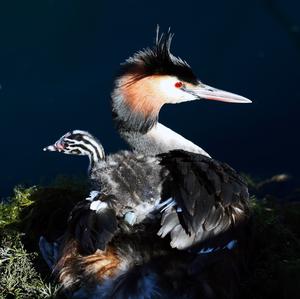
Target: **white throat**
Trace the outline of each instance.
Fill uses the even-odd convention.
[[[121,132],[122,137],[124,138],[134,151],[149,155],[154,155],[170,151],[171,150],[183,150],[204,155],[210,158],[210,155],[200,147],[185,138],[179,134],[159,123],[158,123],[150,130],[144,134],[138,132],[134,132],[130,131]]]

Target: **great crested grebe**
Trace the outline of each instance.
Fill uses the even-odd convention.
[[[158,176],[158,185],[162,192],[157,203],[154,199],[154,206],[159,208],[161,217],[158,234],[166,241],[169,235],[171,247],[187,250],[175,252],[175,262],[178,258],[176,254],[187,255],[188,260],[198,254],[203,255],[233,248],[239,238],[239,229],[247,220],[249,215],[247,187],[242,178],[230,167],[213,159],[201,148],[158,122],[158,115],[163,103],[178,103],[206,98],[207,99],[237,103],[251,103],[251,101],[241,96],[213,88],[203,84],[196,77],[188,64],[170,53],[170,46],[173,35],[169,32],[165,35],[157,36],[155,48],[140,51],[124,63],[112,93],[112,107],[114,120],[121,135],[138,155],[124,151],[119,158],[115,156],[118,161],[116,168],[112,167],[106,183],[110,180],[111,185],[108,194],[102,193],[104,189],[99,188],[95,198],[90,198],[91,202],[73,210],[73,231],[79,233],[79,245],[89,243],[88,252],[95,250],[94,254],[83,258],[80,262],[71,263],[72,267],[89,272],[88,265],[93,264],[91,260],[97,261],[90,276],[98,277],[98,281],[109,276],[122,264],[122,247],[112,247],[113,239],[104,253],[96,249],[112,238],[104,238],[102,233],[82,234],[80,227],[97,227],[89,221],[91,212],[102,214],[111,208],[118,216],[118,207],[125,203],[134,203],[126,198],[137,187],[129,184],[129,193],[119,192],[123,188],[115,188],[114,179],[138,183],[138,171],[132,171],[130,163],[121,175],[119,170],[126,153],[130,158],[139,157],[137,165],[143,165],[145,171],[149,168],[153,173],[162,168],[165,176]],[[152,293],[149,298],[165,298],[159,273],[154,271],[150,276]],[[126,273],[103,284],[100,288],[106,288],[108,283],[115,284],[109,292],[122,292],[124,285],[120,280],[129,278]],[[177,293],[180,297],[195,298],[201,294],[205,298],[213,298],[214,291],[205,287],[188,296],[186,291]],[[62,144],[73,147],[73,154],[81,154],[76,150],[76,142],[66,143],[61,139],[52,149],[62,151]],[[150,200],[149,193],[138,196],[141,203]],[[135,209],[138,200],[136,205],[127,211],[133,213],[130,218],[139,216]],[[139,290],[144,295],[149,281],[144,280],[145,284]],[[92,161],[90,169],[93,170],[95,165],[102,160]],[[81,239],[80,236],[93,236],[94,240]],[[167,249],[163,246],[171,260],[171,248]],[[103,183],[91,174],[92,181]],[[115,235],[117,240],[123,234],[117,231]],[[71,273],[66,270],[62,275],[67,276]],[[143,162],[152,160],[152,165]],[[122,296],[115,298],[126,298],[125,292]],[[168,294],[169,298],[174,298],[174,294]],[[191,274],[189,264],[187,272]],[[197,288],[195,283],[190,288]],[[185,280],[183,287],[188,284]],[[153,279],[152,274],[158,279]],[[68,258],[67,254],[62,258]],[[141,230],[145,235],[146,231]],[[118,197],[121,201],[117,202]]]
[[[164,104],[175,104],[190,101],[206,99],[231,103],[251,103],[251,100],[236,94],[211,87],[202,83],[196,76],[187,62],[171,54],[170,49],[173,34],[169,31],[165,34],[159,35],[158,29],[154,48],[147,48],[139,51],[129,58],[121,65],[121,69],[115,81],[114,87],[111,97],[113,119],[120,134],[131,147],[135,151],[153,155],[170,151],[170,150],[179,149],[204,155],[209,156],[203,149],[158,122],[159,111]]]

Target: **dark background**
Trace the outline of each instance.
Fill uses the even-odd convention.
[[[103,143],[107,152],[115,151],[125,146],[113,129],[110,111],[109,97],[112,87],[112,82],[121,62],[138,49],[152,45],[155,35],[156,24],[160,24],[162,31],[171,26],[175,35],[172,52],[188,61],[201,80],[207,84],[243,95],[253,100],[252,105],[235,105],[206,101],[164,106],[159,121],[205,148],[214,157],[227,162],[237,169],[258,176],[266,176],[282,172],[298,176],[299,160],[299,127],[300,87],[299,81],[300,59],[300,2],[295,0],[207,1],[132,1],[90,1],[60,0],[14,1],[0,1],[0,126],[1,130],[0,181],[0,195],[9,195],[13,186],[19,183],[36,183],[49,180],[59,174],[84,174],[87,166],[86,159],[42,152],[42,148],[55,140],[70,129],[85,129],[98,136]]]

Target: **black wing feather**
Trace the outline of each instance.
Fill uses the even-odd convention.
[[[165,211],[163,217],[161,225],[160,235],[164,236],[169,233],[171,237],[171,246],[176,248],[183,249],[193,246],[213,243],[210,239],[220,234],[228,233],[228,231],[234,231],[235,226],[246,219],[248,214],[248,191],[246,183],[238,173],[228,165],[202,155],[179,150],[158,155],[161,159],[161,165],[165,166],[169,171],[169,179],[166,184],[169,194],[176,202],[176,207]],[[174,212],[175,210],[181,226],[175,225]],[[222,238],[222,242],[226,242],[226,238]]]

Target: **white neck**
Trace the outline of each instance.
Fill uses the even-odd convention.
[[[176,149],[185,150],[190,152],[197,153],[210,157],[210,155],[200,147],[185,138],[179,134],[159,123],[158,123],[150,130],[144,134],[137,132],[129,131],[121,132],[121,135],[131,147],[134,151],[149,155],[154,155]]]

